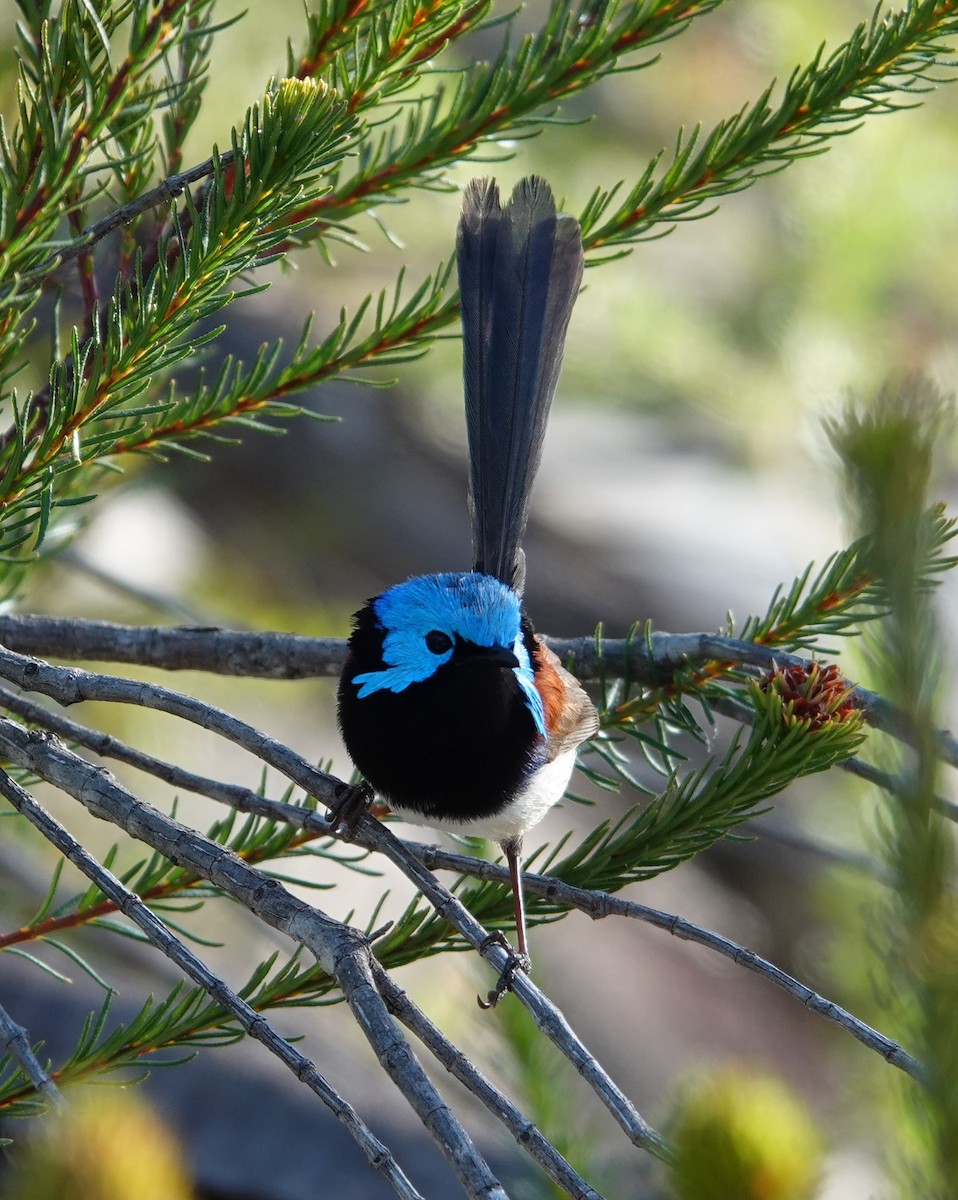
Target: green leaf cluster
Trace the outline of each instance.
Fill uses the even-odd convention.
[[[135,454],[202,453],[250,426],[272,432],[303,411],[289,397],[323,380],[372,365],[393,366],[421,353],[457,316],[446,265],[409,287],[403,279],[362,303],[313,348],[307,326],[291,357],[277,343],[261,346],[247,363],[228,360],[193,385],[171,382],[171,371],[196,364],[221,329],[212,323],[227,303],[254,289],[245,276],[282,254],[358,241],[349,221],[423,188],[449,188],[447,169],[471,156],[504,157],[515,142],[555,124],[560,104],[614,72],[654,66],[661,46],[721,4],[554,0],[540,29],[516,39],[488,0],[370,3],[326,0],[310,9],[287,50],[286,75],[233,131],[225,157],[212,150],[208,170],[183,172],[183,146],[201,111],[209,64],[223,28],[214,0],[90,3],[68,0],[61,5],[24,3],[18,34],[19,101],[12,127],[0,127],[0,420],[0,590],[14,589],[21,569],[54,530],[67,536],[75,523],[69,510],[103,486],[103,471]],[[815,57],[710,131],[682,132],[670,161],[657,154],[632,184],[596,191],[582,215],[583,234],[594,261],[710,210],[721,197],[830,144],[869,116],[895,109],[944,77],[958,20],[949,3],[924,1],[864,21],[841,47]],[[488,62],[474,60],[469,39],[503,26],[501,45]],[[38,376],[44,338],[54,351]],[[107,210],[108,240],[94,218]]]

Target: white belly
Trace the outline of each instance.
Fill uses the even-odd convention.
[[[523,834],[537,824],[562,797],[568,785],[575,762],[575,750],[571,749],[536,771],[523,788],[500,812],[475,820],[436,819],[390,804],[391,809],[409,823],[438,829],[464,836],[481,837],[500,842],[521,838]]]

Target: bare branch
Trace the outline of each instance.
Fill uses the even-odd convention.
[[[109,775],[66,749],[53,737],[30,733],[7,719],[0,720],[0,746],[6,759],[41,776],[81,802],[93,815],[112,822],[171,861],[196,873],[248,908],[255,915],[309,950],[324,970],[338,982],[362,1030],[383,1066],[431,1133],[456,1174],[466,1194],[476,1200],[506,1200],[505,1194],[462,1126],[424,1072],[383,1003],[371,974],[369,941],[361,934],[294,896],[280,882],[256,870],[232,852],[137,799]]]
[[[562,1015],[528,979],[519,977],[514,990],[544,1031],[587,1080],[634,1143],[661,1157],[667,1157],[668,1149],[663,1139],[641,1116],[575,1034]],[[488,932],[456,898],[441,885],[387,828],[370,816],[360,821],[355,837],[366,847],[384,854],[401,869],[439,913],[501,973],[507,962],[507,951],[488,940]],[[173,861],[185,865],[222,887],[220,880],[209,875],[209,865],[185,864],[176,854],[177,846],[164,849],[156,841],[155,822],[169,820],[119,789],[126,799],[124,805],[132,804],[150,815],[150,829],[143,831],[130,815],[123,819],[111,814],[112,802],[102,815],[123,825],[131,835],[145,841]],[[123,684],[117,693],[124,696],[131,681],[116,681],[101,677],[86,678],[91,674],[44,666],[39,679],[47,693],[59,691],[69,696],[78,693],[85,697],[96,678],[107,684],[106,694],[114,692],[113,683]],[[61,763],[55,763],[57,774],[53,776],[32,763],[31,767],[75,796],[94,811],[87,797],[79,791],[70,771],[64,772]],[[263,806],[271,804],[252,793],[237,797],[245,809],[275,816],[279,814]],[[290,776],[315,773],[311,766],[287,749],[287,764],[299,765],[299,770],[283,772]],[[18,664],[9,661],[9,652],[0,652],[0,670],[6,673]],[[292,806],[276,805],[278,812],[301,813],[304,822],[310,810],[298,810]],[[332,834],[333,827],[315,814],[318,829]],[[194,832],[172,822],[181,832],[179,836],[199,838]],[[0,746],[4,743],[3,729],[13,723],[0,723]],[[217,786],[206,793],[220,792],[216,798],[226,798]],[[82,760],[75,759],[87,771],[94,770]],[[336,787],[346,786],[329,777],[325,777]],[[111,781],[112,790],[120,787]],[[11,754],[13,761],[23,762]],[[69,753],[60,749],[60,756]]]
[[[65,706],[92,700],[137,705],[179,717],[228,739],[275,768],[327,805],[334,803],[347,784],[318,769],[286,746],[230,714],[187,695],[156,685],[119,677],[101,675],[76,668],[61,668],[0,648],[0,675],[25,690],[44,694]]]
[[[176,788],[214,799],[242,812],[260,812],[261,796],[252,789],[199,775],[128,745],[113,736],[80,724],[19,694],[0,686],[0,708],[18,715],[33,725],[39,726],[75,745],[81,746],[104,758],[111,758],[151,775]],[[290,805],[280,805],[283,810],[295,811]]]
[[[515,1137],[517,1141],[556,1184],[575,1200],[602,1200],[600,1194],[582,1179],[518,1108],[481,1074],[470,1060],[442,1033],[374,960],[373,967],[379,989],[389,1009],[410,1031],[414,1033],[446,1069],[482,1102]]]
[[[141,627],[69,618],[4,615],[0,617],[0,644],[24,654],[52,656],[73,660],[104,661],[154,666],[169,670],[201,670],[217,674],[287,679],[338,675],[346,652],[342,639],[320,639],[291,634],[227,630],[210,626]]]
[[[4,1007],[0,1004],[0,1052],[6,1052],[16,1061],[43,1100],[52,1107],[62,1106],[63,1098],[55,1083],[39,1061],[35,1054],[25,1029],[14,1021]]]
[[[525,975],[516,974],[511,989],[532,1015],[538,1027],[573,1065],[616,1120],[634,1145],[648,1151],[665,1162],[671,1162],[672,1150],[667,1140],[644,1120],[631,1102],[575,1034],[563,1015]]]
[[[387,1147],[377,1139],[351,1106],[331,1087],[312,1062],[273,1030],[269,1023],[186,947],[136,894],[125,887],[118,878],[94,859],[70,833],[5,772],[0,771],[0,793],[71,862],[87,876],[147,938],[220,1005],[236,1019],[249,1036],[259,1041],[313,1091],[357,1142],[371,1165],[383,1173],[398,1194],[406,1200],[422,1200],[421,1196],[401,1170]],[[30,1075],[42,1094],[47,1086],[57,1090],[47,1076],[44,1086]]]
[[[793,995],[807,1007],[840,1026],[882,1057],[918,1079],[924,1069],[899,1045],[747,948],[672,914],[612,897],[609,893],[584,890],[569,885],[554,877],[525,872],[523,876],[526,893],[582,910],[595,919],[615,914],[645,921],[681,937],[707,947],[760,974]],[[147,771],[179,787],[208,796],[234,808],[330,836],[337,835],[333,823],[314,810],[269,799],[249,789],[197,776],[124,745],[115,738],[92,731],[0,688],[0,704],[33,721],[42,720],[52,730],[74,742]],[[448,870],[485,881],[509,884],[506,867],[403,839],[401,846],[420,861],[429,871]],[[896,783],[886,774],[856,759],[840,764],[892,791]],[[382,850],[381,839],[370,837],[364,825],[350,834],[355,844],[371,851]],[[455,910],[446,905],[444,896],[436,908],[466,936]],[[747,719],[748,708],[741,704],[742,713],[739,719]],[[424,877],[417,874],[413,881],[420,887]]]
[[[378,989],[390,1011],[420,1039],[444,1067],[474,1093],[513,1135],[553,1181],[578,1200],[601,1200],[599,1194],[585,1182],[504,1094],[491,1084],[456,1046],[436,1027],[373,960]],[[131,748],[117,739],[73,722],[5,689],[0,689],[0,705],[33,722],[40,721],[54,732],[101,755],[114,758],[155,775],[173,785],[219,800],[232,808],[292,824],[301,829],[314,829],[319,833],[334,835],[331,823],[317,812],[267,799],[247,788],[203,778]]]
[[[221,168],[226,169],[234,163],[234,153],[228,150],[180,173],[169,176],[159,184],[83,230],[75,240],[60,248],[33,271],[27,279],[42,275],[58,265],[71,261],[90,249],[96,243],[150,209],[179,197],[189,185],[213,174],[218,161]]]
[[[524,973],[516,973],[511,990],[530,1013],[538,1026],[584,1078],[601,1101],[635,1145],[667,1161],[671,1152],[667,1142],[641,1115],[575,1033],[561,1012]],[[384,854],[410,879],[441,916],[448,921],[492,964],[499,975],[507,965],[509,954],[500,944],[489,940],[488,933],[454,895],[442,887],[417,856],[382,823],[367,814],[359,820],[354,839],[365,847]]]
[[[345,644],[341,639],[304,637],[300,635],[226,630],[215,627],[135,627],[73,619],[9,615],[0,617],[0,644],[27,654],[47,654],[72,659],[127,662],[173,670],[204,670],[219,674],[287,679],[338,676],[345,657]],[[725,662],[769,670],[774,665],[805,665],[810,659],[760,644],[706,632],[678,634],[654,631],[647,642],[643,639],[548,638],[544,639],[575,675],[586,682],[615,677],[653,686],[666,684],[676,670],[696,663]],[[871,725],[907,742],[908,725],[890,702],[868,689],[855,687],[852,695]],[[958,766],[958,738],[946,730],[939,733],[939,754],[949,765]]]
[[[620,916],[639,920],[665,930],[674,936],[703,946],[762,976],[797,999],[807,1008],[843,1029],[887,1061],[919,1081],[925,1079],[926,1069],[896,1042],[870,1027],[836,1003],[822,996],[753,951],[731,940],[673,914],[602,892],[583,889],[565,883],[553,876],[523,872],[523,886],[527,893],[579,910],[596,920],[611,916]],[[406,846],[432,870],[449,870],[485,881],[510,884],[507,867],[430,846],[406,842]]]

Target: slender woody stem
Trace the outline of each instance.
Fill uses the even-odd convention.
[[[62,1096],[56,1084],[36,1056],[25,1029],[14,1021],[4,1007],[0,1004],[0,1052],[6,1052],[16,1061],[39,1095],[52,1107],[62,1106]]]
[[[4,771],[0,771],[0,793],[107,897],[145,936],[241,1025],[248,1035],[259,1041],[313,1091],[356,1141],[370,1163],[384,1174],[398,1195],[408,1200],[424,1200],[401,1170],[387,1147],[377,1139],[351,1106],[330,1085],[311,1061],[277,1033],[268,1022],[188,949],[139,897],[124,886],[116,876],[92,857],[75,838]],[[56,1095],[56,1087],[44,1074],[39,1081],[31,1073],[31,1078],[44,1096]],[[0,1036],[3,1031],[0,1009]]]

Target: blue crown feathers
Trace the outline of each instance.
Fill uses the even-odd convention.
[[[387,590],[372,602],[378,626],[384,631],[382,658],[386,668],[354,675],[352,683],[359,686],[358,698],[362,699],[382,689],[397,693],[416,683],[424,682],[453,657],[455,638],[485,648],[511,650],[519,664],[512,669],[539,733],[546,736],[542,699],[534,685],[532,665],[523,638],[519,599],[515,592],[493,576],[472,572],[431,575],[412,578]],[[450,638],[450,645],[439,652],[430,649],[426,637],[435,630]]]

